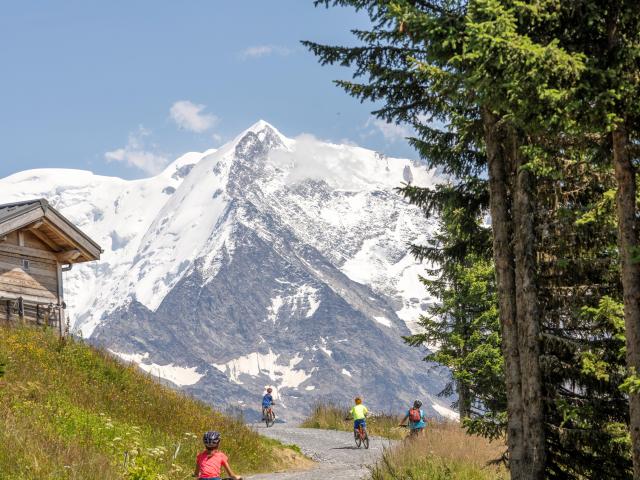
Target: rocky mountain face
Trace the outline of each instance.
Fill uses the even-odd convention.
[[[95,176],[88,172],[65,170],[31,170],[0,180],[0,202],[43,196],[102,244],[106,252],[99,263],[80,267],[67,274],[65,289],[76,332],[145,370],[218,406],[240,408],[249,419],[256,414],[264,386],[274,386],[281,418],[298,420],[316,400],[347,402],[358,393],[372,409],[398,411],[415,398],[422,398],[431,414],[452,416],[446,402],[434,397],[449,376],[445,369],[421,361],[424,352],[404,346],[402,339],[429,301],[416,276],[423,270],[407,253],[407,242],[423,239],[431,228],[418,210],[404,202],[394,190],[403,180],[425,185],[435,181],[432,173],[408,160],[392,159],[358,147],[324,143],[308,136],[290,140],[262,120],[219,149],[184,155],[157,177],[135,181]]]

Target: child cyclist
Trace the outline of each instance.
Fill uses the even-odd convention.
[[[355,404],[350,411],[351,416],[354,422],[354,436],[357,436],[359,427],[361,426],[366,430],[366,417],[368,413],[367,407],[363,405],[361,397],[357,396],[354,400]]]
[[[223,467],[231,478],[235,480],[242,480],[242,477],[235,475],[228,462],[228,458],[223,452],[219,450],[219,446],[221,437],[220,433],[216,431],[209,431],[204,434],[203,439],[206,449],[197,455],[195,472],[193,476],[201,480],[221,480],[221,468]]]
[[[263,421],[265,420],[266,416],[267,409],[275,405],[272,394],[273,389],[270,386],[266,391],[267,393],[263,396],[262,403],[262,417]]]
[[[424,430],[426,426],[425,416],[423,411],[421,408],[423,403],[419,400],[415,400],[412,408],[407,411],[407,413],[401,422],[399,426],[404,426],[404,421],[409,420],[408,426],[412,435],[420,435]]]

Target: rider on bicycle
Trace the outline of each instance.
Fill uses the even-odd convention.
[[[269,387],[266,391],[267,393],[263,396],[262,403],[262,413],[263,421],[266,417],[266,413],[268,409],[275,405],[274,400],[273,402],[272,391],[273,391],[271,387]]]
[[[207,431],[202,438],[206,449],[197,455],[195,471],[193,476],[201,480],[219,480],[221,476],[221,469],[224,468],[232,479],[237,480],[242,480],[242,477],[235,474],[231,468],[227,457],[219,448],[221,437],[220,433],[216,431]]]
[[[360,425],[364,429],[366,429],[366,417],[368,413],[367,407],[363,405],[361,397],[357,396],[354,400],[355,404],[350,411],[351,416],[354,422],[354,435],[357,436]]]
[[[426,421],[424,413],[421,408],[423,403],[419,400],[415,400],[412,408],[407,411],[407,413],[400,423],[400,426],[404,426],[404,422],[409,419],[408,426],[410,430],[412,435],[417,435],[421,434],[424,430],[426,426]]]

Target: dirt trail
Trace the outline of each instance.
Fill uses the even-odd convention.
[[[255,475],[246,478],[253,480],[283,480],[287,479],[314,480],[348,479],[352,480],[364,478],[368,472],[367,466],[374,464],[382,454],[383,448],[390,446],[394,442],[376,437],[371,437],[369,450],[359,449],[355,445],[352,433],[328,430],[300,428],[283,424],[277,424],[268,429],[263,424],[253,426],[261,434],[278,440],[286,444],[293,444],[298,445],[304,454],[318,462],[315,468],[302,472],[285,472]]]

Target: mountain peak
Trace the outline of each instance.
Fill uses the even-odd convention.
[[[261,119],[260,119],[248,128],[247,130],[257,133],[258,132],[266,127],[268,127],[274,130],[276,129],[275,127],[265,120]]]
[[[245,134],[249,132],[258,133],[266,128],[270,129],[275,133],[281,136],[283,135],[271,124],[263,119],[260,119],[252,125],[247,129],[245,130]]]
[[[293,141],[284,135],[275,127],[267,121],[260,119],[240,134],[234,139],[233,143],[236,144],[246,137],[252,137],[254,134],[258,139],[261,143],[268,137],[272,146],[279,145],[289,147]]]
[[[236,158],[247,160],[254,160],[264,155],[271,149],[288,146],[290,141],[269,123],[263,120],[260,120],[239,135],[234,141]]]

